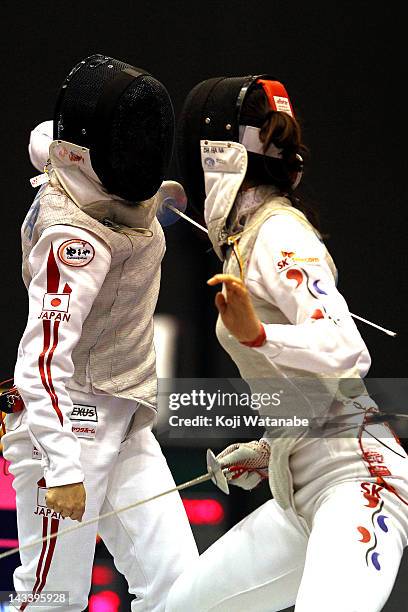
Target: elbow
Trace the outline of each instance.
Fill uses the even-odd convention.
[[[353,347],[347,349],[344,345],[340,345],[330,353],[327,356],[327,373],[349,372],[357,369],[360,376],[363,377],[367,374],[371,364],[371,359],[368,351],[366,347],[361,350],[361,346],[354,350],[349,350]]]
[[[329,369],[340,371],[347,371],[358,370],[359,376],[364,377],[367,373],[371,364],[371,360],[370,355],[366,346],[360,335],[356,329],[353,321],[352,328],[348,326],[337,329],[337,333],[334,339],[334,345],[331,354],[332,359],[329,360],[332,367]]]
[[[34,400],[42,398],[44,394],[44,386],[40,376],[28,375],[27,372],[24,373],[16,371],[14,375],[14,384],[27,407],[28,402]]]
[[[371,358],[368,350],[366,346],[364,344],[364,349],[360,352],[356,365],[359,371],[359,373],[362,378],[366,376],[370,368],[371,364]]]
[[[367,373],[371,362],[369,353],[361,337],[350,333],[350,329],[330,326],[324,329],[324,338],[320,337],[319,342],[315,345],[316,352],[322,349],[322,361],[324,364],[324,373],[329,374],[337,374],[341,372],[349,372],[358,369],[360,375],[363,376]]]
[[[23,398],[25,394],[27,391],[28,393],[28,387],[27,382],[24,378],[20,373],[16,371],[14,374],[14,385],[17,389],[19,393]]]

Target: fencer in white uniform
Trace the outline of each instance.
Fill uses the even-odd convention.
[[[3,438],[4,456],[9,462],[16,492],[19,542],[23,545],[76,524],[57,509],[48,507],[47,490],[83,482],[86,493],[84,521],[173,487],[173,479],[159,445],[151,430],[156,412],[156,375],[153,339],[153,319],[160,283],[160,268],[165,249],[164,232],[155,216],[159,200],[156,196],[136,206],[107,191],[93,167],[90,148],[50,138],[51,121],[38,127],[31,135],[30,157],[41,171],[48,158],[46,183],[41,187],[22,225],[23,275],[29,298],[28,322],[19,346],[14,380],[26,409],[6,416],[7,433]],[[97,531],[113,556],[116,567],[126,577],[133,598],[131,610],[163,611],[167,592],[177,576],[198,556],[195,544],[179,494],[174,495],[83,528],[62,538],[56,537],[21,553],[21,564],[14,573],[15,590],[38,594],[58,590],[69,594],[62,609],[79,612],[87,608]],[[109,87],[123,79],[131,90],[135,71],[111,58],[96,56],[80,63],[76,74],[99,65],[115,67]],[[50,610],[59,605],[52,602],[40,609]]]
[[[248,77],[244,79],[222,79],[200,84],[186,100],[183,146],[188,142],[187,130],[202,137],[191,145],[200,149],[205,191],[205,217],[213,247],[224,263],[224,275],[216,275],[209,284],[224,283],[224,289],[215,300],[220,313],[216,332],[221,345],[228,352],[253,390],[294,386],[306,408],[305,415],[327,423],[336,418],[343,424],[329,434],[282,429],[277,436],[272,427],[260,441],[232,444],[219,455],[220,463],[236,472],[231,483],[250,490],[268,475],[273,497],[225,534],[179,577],[169,594],[166,612],[230,612],[275,612],[294,605],[297,612],[380,612],[392,589],[408,536],[408,456],[386,424],[368,422],[379,411],[361,381],[370,367],[369,353],[336,286],[337,274],[334,264],[318,232],[303,213],[293,205],[292,189],[301,177],[300,134],[287,93],[281,84],[268,78]],[[316,404],[321,388],[331,389],[327,410],[320,413]],[[187,183],[195,170],[179,152],[190,197],[194,198],[194,188]],[[297,405],[282,403],[280,416],[296,414]],[[191,123],[195,113],[205,120],[195,132]],[[252,337],[244,335],[252,320]],[[346,423],[350,433],[342,432]]]

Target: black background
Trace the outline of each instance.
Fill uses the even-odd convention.
[[[339,269],[339,286],[352,311],[400,332],[395,340],[364,325],[360,327],[374,359],[370,376],[405,377],[404,341],[407,329],[404,299],[406,286],[405,183],[407,169],[404,94],[405,53],[402,32],[403,16],[396,11],[396,3],[383,3],[380,11],[370,2],[318,2],[228,1],[145,3],[117,0],[113,2],[45,2],[23,3],[2,1],[1,92],[2,239],[0,244],[2,263],[2,370],[9,372],[15,360],[16,344],[25,324],[26,298],[20,277],[19,227],[34,194],[28,180],[35,173],[27,157],[28,132],[39,122],[52,117],[54,101],[61,82],[74,63],[90,53],[101,52],[146,68],[167,85],[178,114],[185,95],[196,82],[215,75],[237,75],[268,72],[284,80],[304,127],[304,140],[312,152],[303,187],[320,206],[323,229],[329,234],[328,245]],[[211,305],[213,291],[202,283],[219,264],[198,231],[180,223],[167,230],[168,251],[165,263],[159,310],[174,313],[183,320],[188,358],[182,360],[181,374],[218,376],[230,370],[207,327],[215,318]]]
[[[304,190],[308,196],[319,203],[323,229],[329,235],[327,243],[339,269],[339,287],[353,312],[399,332],[396,340],[359,323],[373,358],[371,377],[405,377],[405,341],[407,328],[405,311],[406,279],[406,140],[404,19],[395,2],[376,4],[369,2],[304,2],[231,0],[199,2],[182,0],[155,3],[130,1],[54,1],[19,2],[4,0],[1,5],[1,219],[2,235],[0,247],[2,265],[0,310],[2,325],[0,371],[5,379],[13,369],[18,340],[25,326],[27,307],[26,295],[20,276],[19,228],[34,195],[28,179],[35,174],[27,155],[29,132],[37,123],[52,117],[54,101],[61,81],[72,66],[86,55],[99,52],[147,69],[168,87],[178,115],[184,97],[196,82],[212,76],[270,73],[285,83],[304,128],[304,139],[312,154],[304,177]],[[180,322],[181,338],[178,355],[178,376],[228,376],[236,371],[217,345],[212,330],[216,315],[212,306],[213,293],[204,282],[220,266],[204,237],[182,222],[166,230],[168,249],[163,268],[163,279],[158,311],[176,315]],[[404,604],[397,604],[388,611],[405,609]],[[168,176],[178,178],[174,164]]]

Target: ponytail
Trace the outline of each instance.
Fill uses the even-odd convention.
[[[292,205],[302,211],[313,225],[318,229],[319,225],[318,215],[314,208],[305,204],[297,195],[297,191],[292,188],[298,173],[302,171],[303,164],[299,156],[303,159],[308,152],[302,141],[302,132],[298,121],[292,116],[285,112],[271,110],[266,96],[260,84],[254,86],[245,99],[239,121],[241,125],[251,125],[260,129],[260,138],[265,153],[272,144],[281,151],[280,158],[271,157],[248,152],[248,164],[246,179],[255,185],[268,184],[273,184],[291,201]]]
[[[260,134],[260,138],[264,145],[264,153],[272,143],[274,145],[281,150],[281,158],[289,174],[300,170],[300,161],[296,156],[305,152],[305,148],[301,141],[301,130],[297,120],[285,112],[277,111],[269,111],[261,128]]]

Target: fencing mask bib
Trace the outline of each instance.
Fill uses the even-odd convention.
[[[57,101],[54,116],[54,140],[62,140],[89,149],[92,168],[107,192],[131,202],[146,201],[157,192],[165,176],[171,157],[174,139],[174,112],[168,92],[162,84],[145,71],[107,56],[95,54],[79,62],[70,72],[62,85]]]

